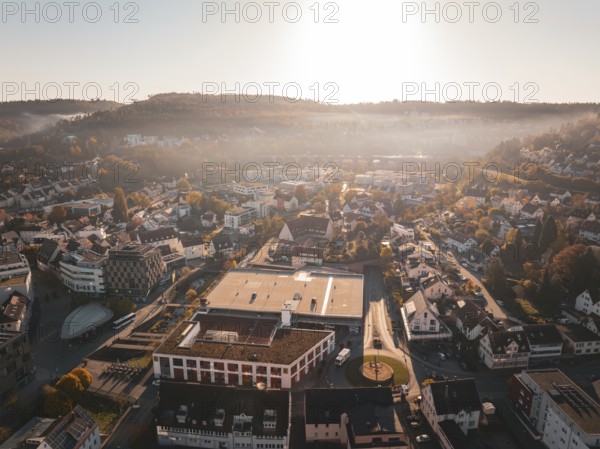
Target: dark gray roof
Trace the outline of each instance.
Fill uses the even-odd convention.
[[[554,324],[536,324],[534,325],[527,325],[523,326],[525,332],[526,332],[529,343],[534,345],[545,344],[558,344],[563,342],[562,338],[560,333]]]
[[[435,409],[437,415],[457,414],[462,410],[470,411],[475,410],[481,410],[481,402],[475,381],[473,378],[463,379],[440,381],[431,382],[429,385],[432,393]]]
[[[234,416],[242,413],[253,417],[251,430],[254,435],[286,436],[289,422],[289,392],[281,390],[242,389],[230,386],[206,385],[195,383],[162,381],[160,387],[158,411],[158,425],[179,428],[188,428],[209,431],[231,432]],[[275,429],[263,429],[264,410],[274,410],[277,415]],[[176,417],[177,412],[182,404],[188,407],[186,423],[179,423]],[[225,410],[223,427],[215,427],[214,420],[218,409]]]

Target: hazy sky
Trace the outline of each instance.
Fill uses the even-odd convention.
[[[342,103],[399,99],[440,101],[456,99],[492,99],[530,101],[573,102],[600,102],[598,43],[600,39],[600,2],[596,0],[565,0],[477,2],[420,2],[339,0],[335,2],[313,1],[202,2],[189,0],[128,2],[59,2],[24,2],[31,11],[23,17],[22,2],[2,2],[0,33],[3,60],[1,101],[57,97],[58,85],[63,96],[83,97],[83,85],[88,83],[87,97],[94,97],[97,86],[101,88],[103,98],[123,101],[163,92],[221,91],[235,89],[237,83],[248,99],[260,90],[263,96],[273,93]],[[224,6],[233,12],[222,17]],[[256,23],[251,23],[259,12],[263,15]],[[432,12],[423,17],[424,6]],[[236,5],[239,12],[239,24],[236,20]],[[68,88],[70,82],[82,84]],[[303,15],[294,23],[299,11]]]

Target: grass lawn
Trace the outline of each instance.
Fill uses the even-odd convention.
[[[351,384],[356,387],[360,387],[373,386],[374,384],[364,379],[359,372],[359,368],[362,364],[373,360],[373,355],[351,360],[347,362],[345,370],[346,377]],[[404,364],[397,360],[386,356],[378,356],[376,360],[388,364],[394,371],[394,375],[393,379],[394,385],[404,384],[408,383],[408,371]]]
[[[101,434],[110,432],[113,426],[118,419],[121,413],[119,403],[106,397],[85,392],[81,399],[80,404],[90,415],[97,423]]]

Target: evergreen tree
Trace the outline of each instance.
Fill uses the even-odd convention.
[[[113,217],[114,221],[119,223],[128,221],[128,210],[127,203],[123,189],[117,186],[114,191]]]
[[[539,240],[538,245],[541,251],[545,251],[549,246],[551,244],[556,240],[557,236],[557,228],[555,220],[552,216],[548,216],[544,222],[542,228]]]

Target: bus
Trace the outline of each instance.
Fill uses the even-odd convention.
[[[348,348],[343,348],[338,355],[335,360],[335,365],[339,366],[343,365],[348,359],[350,356],[350,349]]]
[[[118,319],[113,322],[113,329],[115,330],[119,330],[125,327],[131,323],[135,319],[136,315],[135,313],[131,313],[129,314],[124,316]]]

